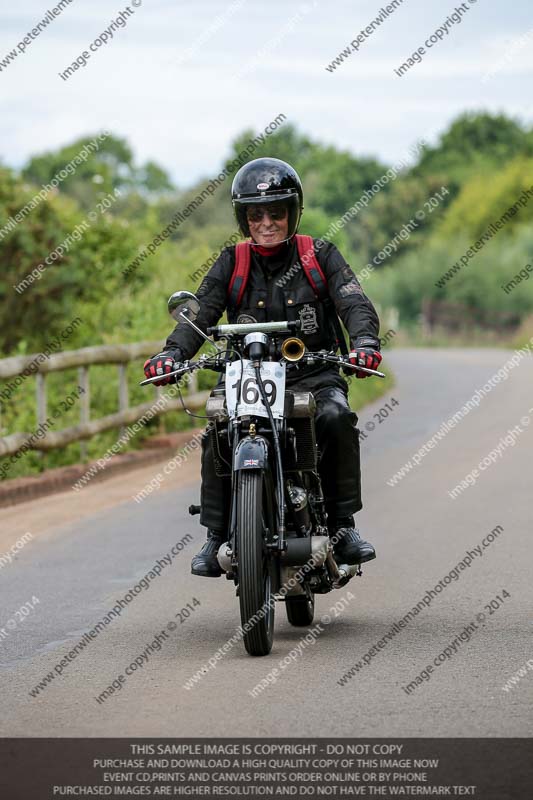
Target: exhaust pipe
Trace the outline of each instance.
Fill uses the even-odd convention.
[[[327,558],[327,565],[333,580],[333,588],[337,589],[342,587],[348,583],[355,575],[362,575],[360,564],[350,565],[344,564],[338,565],[334,558],[331,550],[329,550]]]

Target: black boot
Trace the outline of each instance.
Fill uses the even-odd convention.
[[[218,577],[222,575],[222,570],[218,562],[217,555],[219,548],[226,538],[222,532],[209,528],[207,530],[207,540],[199,552],[193,558],[191,564],[191,573],[195,575],[207,577]]]
[[[372,560],[377,556],[374,547],[368,542],[362,539],[358,530],[354,527],[353,518],[349,518],[346,520],[339,520],[334,530],[329,532],[332,539],[335,558],[337,562],[350,565],[363,563]]]

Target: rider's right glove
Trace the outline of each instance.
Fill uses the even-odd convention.
[[[160,375],[162,376],[161,380],[154,381],[154,385],[159,386],[167,384],[175,381],[175,377],[164,377],[169,373],[173,372],[179,368],[180,364],[183,359],[181,350],[164,351],[149,358],[144,364],[144,373],[147,378],[151,378]]]

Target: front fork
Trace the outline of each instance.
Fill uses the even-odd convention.
[[[264,527],[266,532],[265,545],[270,556],[270,565],[274,567],[271,571],[274,592],[279,588],[279,559],[275,557],[286,548],[284,537],[280,536],[277,521],[275,487],[269,456],[269,441],[255,432],[255,423],[250,423],[250,432],[235,443],[232,456],[232,496],[228,542],[220,547],[219,554],[219,563],[226,573],[226,577],[238,583],[238,540],[236,536],[236,523],[238,480],[241,471],[249,469],[262,471],[264,484],[263,511]],[[236,437],[237,430],[233,429]]]

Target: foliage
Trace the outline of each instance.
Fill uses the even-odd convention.
[[[78,302],[90,303],[96,307],[106,303],[108,295],[118,290],[118,276],[121,265],[135,253],[136,239],[126,220],[116,219],[96,211],[94,221],[81,212],[75,201],[65,195],[47,197],[42,201],[4,236],[0,250],[0,296],[3,323],[0,333],[0,347],[5,352],[36,352],[70,322]],[[16,180],[7,171],[0,171],[0,219],[6,219],[13,216],[35,196],[32,188]],[[63,247],[63,253],[57,253],[58,247]]]
[[[449,240],[461,234],[468,235],[474,241],[493,223],[501,217],[508,209],[514,205],[526,189],[532,192],[529,202],[518,210],[506,224],[504,230],[497,235],[513,235],[517,226],[531,225],[533,202],[533,158],[519,157],[511,161],[498,172],[488,175],[482,174],[474,176],[465,183],[454,203],[452,204],[437,231],[440,236]]]
[[[437,280],[465,253],[472,243],[472,237],[463,235],[450,241],[441,236],[433,238],[428,245],[402,257],[393,265],[371,275],[364,283],[365,291],[385,307],[396,306],[400,311],[400,318],[406,321],[416,320],[427,304],[441,304],[451,314],[455,308],[456,325],[467,329],[476,325],[500,331],[503,342],[507,327],[517,325],[533,311],[533,280],[522,278],[507,293],[504,288],[528,264],[533,264],[533,228],[524,226],[513,236],[502,233],[481,250],[441,288],[436,285]]]
[[[523,277],[510,292],[503,290],[527,264],[533,263],[532,199],[441,289],[435,283],[533,182],[533,132],[511,118],[487,113],[466,113],[456,119],[435,144],[421,149],[415,164],[385,183],[357,213],[345,215],[389,168],[370,154],[356,155],[316,141],[286,123],[249,155],[249,160],[266,154],[291,162],[304,182],[305,208],[300,231],[319,237],[346,215],[332,239],[357,273],[370,263],[373,268],[364,281],[365,292],[384,310],[394,307],[399,311],[402,330],[417,326],[421,315],[450,316],[449,328],[490,330],[523,337],[533,319],[533,280]],[[229,197],[232,174],[125,279],[122,271],[209,182],[210,176],[177,191],[164,168],[152,162],[137,166],[128,142],[109,134],[93,153],[9,231],[7,223],[95,137],[91,134],[53,152],[33,156],[20,173],[0,166],[0,302],[3,324],[0,334],[2,356],[38,352],[78,315],[83,322],[64,346],[68,349],[105,343],[159,340],[162,346],[172,326],[165,309],[166,298],[178,288],[195,289],[222,245],[236,230]],[[34,378],[30,378],[2,408],[2,434],[35,428]],[[117,410],[117,378],[113,367],[91,369],[92,416],[99,417]],[[32,452],[14,466],[9,477],[79,460],[79,444],[42,457]],[[350,381],[350,398],[356,409],[388,388],[383,380]],[[49,377],[49,404],[52,408],[75,386],[76,373]],[[381,264],[371,262],[412,218],[418,225]],[[64,253],[19,293],[15,290],[60,244],[71,241]],[[138,387],[142,366],[141,362],[128,368],[131,403],[145,402],[147,391]],[[234,160],[258,134],[247,129],[233,142],[224,167]],[[89,456],[98,457],[116,440],[116,430],[89,441]],[[173,412],[162,423],[169,430],[196,422]],[[450,193],[429,213],[424,204],[445,186]],[[88,217],[117,188],[121,193],[106,210]],[[77,406],[61,418],[61,427],[78,421]],[[81,236],[72,242],[73,232],[89,221]],[[415,215],[422,209],[427,211],[423,219]]]
[[[436,146],[425,146],[414,170],[414,175],[441,173],[460,186],[468,176],[481,173],[489,174],[499,169],[502,164],[521,154],[533,156],[533,139],[530,131],[525,130],[520,123],[501,114],[468,112],[459,116],[441,136]]]
[[[450,195],[445,195],[441,190],[448,189],[443,176],[434,175],[423,176],[417,179],[406,174],[401,174],[386,190],[382,190],[373,197],[367,208],[363,209],[347,226],[346,233],[351,247],[358,255],[360,266],[369,265],[378,270],[382,268],[379,263],[381,249],[396,238],[397,248],[387,260],[388,264],[394,263],[401,255],[419,246],[427,240],[443,210],[450,203]],[[437,192],[443,196],[437,211],[428,211],[426,204]],[[407,225],[416,226],[414,235],[401,239],[401,233]],[[419,219],[420,210],[425,214],[423,220]]]
[[[99,193],[108,193],[118,188],[127,192],[148,193],[152,195],[170,191],[174,188],[166,171],[150,160],[142,167],[134,166],[132,150],[125,140],[103,132],[81,138],[59,150],[32,157],[22,172],[22,177],[36,186],[49,185],[53,178],[59,176],[60,184],[60,191],[76,199],[82,208],[88,209],[93,208]],[[68,173],[63,177],[62,171],[69,165]],[[85,161],[79,154],[83,152],[86,156]]]

